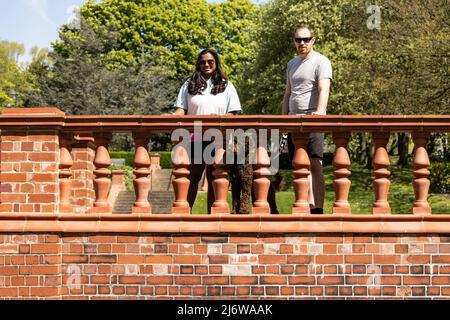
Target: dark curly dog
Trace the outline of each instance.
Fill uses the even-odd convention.
[[[234,149],[234,164],[227,164],[227,167],[231,184],[232,194],[232,205],[231,212],[237,214],[250,214],[252,205],[255,198],[253,187],[253,166],[249,160],[249,146],[248,139],[246,139],[245,146],[245,164],[237,164],[237,155],[239,147],[235,140]],[[273,184],[271,183],[268,196],[268,200],[272,214],[278,214],[278,212],[275,201],[275,190]]]
[[[246,139],[245,146],[245,164],[238,164],[237,154],[241,149],[235,138],[233,149],[234,164],[227,164],[227,167],[231,184],[232,196],[232,205],[231,212],[237,214],[249,214],[251,211],[251,207],[253,195],[252,191],[253,177],[253,168],[249,160],[249,146],[248,139]]]

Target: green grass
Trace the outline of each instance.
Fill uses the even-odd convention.
[[[414,199],[414,194],[412,186],[412,181],[413,177],[411,168],[402,168],[395,166],[390,166],[391,174],[390,178],[391,184],[388,200],[390,203],[393,214],[408,214],[412,212],[412,206]],[[350,166],[351,175],[349,178],[352,183],[349,196],[349,201],[352,208],[352,213],[357,214],[370,214],[374,198],[372,183],[373,179],[371,170],[366,169],[356,164]],[[292,185],[292,170],[281,170],[281,173],[286,183],[282,191],[276,194],[276,199],[278,208],[281,213],[291,213],[294,200],[294,195]],[[429,194],[428,200],[434,214],[450,214],[450,196],[433,194]],[[333,179],[332,166],[325,166],[324,173],[326,186],[325,213],[331,213],[332,207],[334,200]],[[198,214],[203,214],[207,212],[206,197],[206,192],[199,192],[192,212]],[[230,193],[228,197],[229,203],[231,200]]]

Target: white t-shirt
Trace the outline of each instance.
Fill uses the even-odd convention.
[[[210,93],[213,87],[212,79],[207,80],[207,88],[202,93],[195,95],[188,94],[188,85],[191,79],[188,79],[181,88],[175,105],[176,108],[181,108],[185,109],[187,115],[208,115],[213,114],[222,115],[234,111],[241,111],[241,104],[234,85],[228,80],[226,88],[224,92],[214,95]]]

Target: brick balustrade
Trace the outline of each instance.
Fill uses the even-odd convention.
[[[309,132],[331,132],[336,146],[335,156],[333,161],[335,178],[333,184],[336,196],[332,210],[334,214],[352,214],[348,199],[351,183],[350,160],[346,149],[350,132],[371,132],[374,138],[376,151],[373,159],[374,169],[373,185],[375,197],[372,215],[390,215],[391,210],[387,200],[389,191],[389,159],[386,148],[390,132],[412,132],[415,149],[413,161],[414,169],[411,181],[415,194],[412,213],[416,215],[432,214],[427,199],[429,184],[429,161],[426,149],[427,138],[431,132],[450,132],[450,116],[237,116],[187,116],[182,118],[175,116],[67,116],[56,108],[37,108],[33,109],[6,109],[0,117],[1,139],[1,197],[0,212],[29,213],[111,213],[112,209],[108,197],[111,184],[110,158],[108,148],[113,133],[132,132],[136,146],[134,164],[136,201],[130,211],[136,214],[151,214],[152,210],[147,198],[150,187],[149,177],[151,162],[146,148],[152,134],[169,133],[178,128],[183,128],[193,132],[195,121],[201,121],[203,130],[215,128],[224,132],[228,129],[274,129],[292,133],[297,150],[293,162],[295,179],[293,183],[296,198],[292,215],[310,215],[306,199],[308,192],[309,161],[306,152],[306,139]],[[270,162],[266,145],[257,145],[256,150],[256,161],[254,173],[255,202],[253,208],[253,215],[271,214],[267,200],[269,181],[268,177]],[[180,146],[174,156],[174,188],[176,196],[172,214],[191,214],[186,200],[189,183],[187,179],[189,160],[185,150]],[[224,198],[229,185],[226,171],[221,163],[225,150],[218,148],[213,183],[217,197],[212,210],[213,214],[229,214],[230,210]]]
[[[0,120],[0,298],[103,298],[286,298],[412,298],[450,298],[450,214],[432,214],[427,199],[429,184],[429,161],[425,146],[430,132],[450,132],[450,116],[206,116],[202,117],[150,116],[67,116],[56,108],[5,109]],[[271,215],[266,204],[269,160],[265,146],[258,146],[255,169],[255,204],[251,215],[231,215],[223,199],[228,184],[226,172],[216,156],[214,187],[218,195],[211,215],[192,215],[186,202],[188,158],[181,147],[174,158],[174,186],[176,198],[171,213],[154,215],[147,200],[151,162],[146,147],[152,134],[172,132],[176,128],[194,129],[194,121],[202,121],[203,129],[276,129],[293,134],[297,150],[293,162],[295,199],[293,214]],[[307,133],[331,132],[337,149],[334,160],[334,186],[336,195],[331,215],[311,215],[306,202],[308,189],[309,163],[305,150]],[[365,215],[352,215],[348,199],[351,182],[350,162],[346,148],[350,132],[372,132],[375,145],[373,184],[375,199],[372,210]],[[399,215],[392,214],[387,197],[389,193],[389,162],[386,147],[390,132],[412,132],[415,146],[411,182],[415,192],[412,211]],[[109,194],[112,183],[108,147],[112,133],[132,133],[136,143],[135,172],[136,201],[128,214],[113,214]]]

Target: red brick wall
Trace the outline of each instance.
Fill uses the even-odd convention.
[[[60,153],[59,134],[58,130],[25,130],[1,130],[0,135],[0,213],[59,213],[59,171]],[[73,165],[71,169],[72,193],[70,199],[74,213],[86,213],[91,210],[95,197],[95,192],[93,182],[95,168],[93,162],[95,155],[95,146],[93,138],[85,134],[72,143],[71,154]]]
[[[58,166],[59,160],[59,144],[57,130],[41,130],[37,131],[27,130],[2,130],[0,138],[0,212],[31,212],[50,213],[57,212],[59,200],[58,192],[59,188],[58,181],[59,170]]]
[[[118,235],[4,234],[0,236],[0,294],[1,298],[112,299],[130,298],[134,299],[219,298],[235,299],[294,298],[336,298],[340,299],[407,298],[450,298],[450,237],[436,234],[403,236],[371,234],[355,235],[351,234],[225,235],[184,235],[166,234]]]

